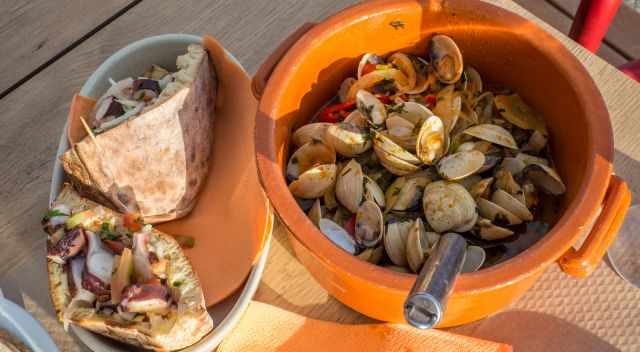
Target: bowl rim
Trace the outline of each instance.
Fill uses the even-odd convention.
[[[543,42],[559,44],[552,49],[548,47],[537,47],[574,82],[573,87],[580,103],[588,113],[585,117],[589,144],[585,146],[585,152],[594,157],[588,159],[585,169],[585,176],[578,188],[577,195],[549,232],[535,244],[513,258],[478,272],[462,274],[456,281],[453,292],[457,295],[468,295],[511,284],[539,271],[558,259],[586,232],[597,217],[612,173],[613,151],[613,134],[608,112],[603,99],[590,75],[578,60],[559,40],[536,24],[513,12],[482,1],[450,0],[447,6],[456,9],[473,9],[477,12],[491,12],[500,17],[511,18],[527,24]],[[409,291],[415,279],[415,274],[397,273],[363,261],[343,251],[326,239],[299,208],[294,198],[289,192],[283,176],[283,168],[277,162],[279,152],[274,143],[275,123],[272,118],[278,110],[278,100],[286,88],[286,83],[297,67],[300,59],[320,41],[354,22],[363,21],[380,13],[419,6],[418,2],[410,0],[391,0],[366,2],[349,7],[317,24],[306,33],[288,50],[274,70],[264,90],[257,112],[255,142],[257,164],[261,183],[282,223],[290,233],[320,261],[333,272],[347,271],[352,278],[400,292]]]

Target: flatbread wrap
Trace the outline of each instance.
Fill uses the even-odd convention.
[[[43,219],[42,224],[48,234],[47,261],[50,294],[59,320],[66,325],[73,324],[131,345],[157,350],[175,350],[193,345],[213,329],[213,323],[206,309],[203,295],[197,276],[177,241],[173,237],[156,230],[150,225],[142,225],[140,219],[128,214],[120,214],[80,196],[69,184],[65,184],[61,192]]]
[[[71,148],[61,157],[63,167],[70,181],[82,195],[123,212],[135,212],[141,215],[145,223],[155,223],[172,220],[188,214],[195,204],[197,195],[207,176],[213,136],[213,124],[217,87],[216,73],[206,50],[201,45],[193,44],[188,46],[187,53],[178,57],[176,63],[178,71],[172,73],[161,67],[154,65],[140,77],[111,81],[112,87],[90,107],[90,112],[82,116],[87,110],[87,98],[79,99],[74,98],[70,113],[69,126],[78,126],[78,118],[91,131],[79,141],[73,141]],[[68,133],[72,136],[78,133]]]

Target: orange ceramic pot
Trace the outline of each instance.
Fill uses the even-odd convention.
[[[403,303],[415,279],[415,275],[397,273],[362,261],[344,252],[323,236],[302,211],[288,190],[283,173],[287,158],[290,132],[303,124],[334,95],[343,79],[354,74],[359,57],[366,52],[385,54],[400,50],[424,56],[427,39],[434,33],[444,33],[454,38],[461,49],[465,62],[477,68],[485,81],[500,83],[512,88],[544,115],[550,132],[554,159],[568,189],[561,201],[561,213],[555,225],[540,241],[514,258],[478,272],[461,275],[456,281],[440,327],[454,326],[480,319],[501,309],[523,294],[550,264],[558,263],[568,275],[583,277],[593,271],[614,238],[630,202],[630,194],[625,183],[612,174],[613,140],[609,116],[602,98],[590,76],[573,55],[558,41],[533,23],[505,10],[483,2],[470,0],[424,1],[397,0],[393,1],[371,1],[346,9],[318,24],[304,27],[287,40],[265,63],[254,79],[254,93],[261,96],[257,117],[255,139],[257,163],[263,188],[290,235],[290,240],[299,259],[325,288],[340,301],[365,315],[384,321],[403,322]],[[586,233],[586,240],[578,251],[571,247]]]

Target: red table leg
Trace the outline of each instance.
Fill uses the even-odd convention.
[[[582,0],[575,17],[569,36],[575,40],[587,49],[595,53],[598,49],[605,35],[612,20],[620,5],[622,0]]]

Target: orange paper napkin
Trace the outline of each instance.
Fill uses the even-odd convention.
[[[320,351],[324,352],[355,351],[391,351],[406,352],[413,351],[436,352],[512,352],[511,346],[503,344],[454,334],[437,330],[420,330],[400,324],[379,324],[347,325],[307,318],[264,303],[252,301],[239,323],[218,348],[218,352],[253,351],[303,351],[307,352]]]

